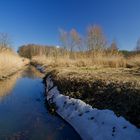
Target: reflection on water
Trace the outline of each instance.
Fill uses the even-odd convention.
[[[8,79],[1,81],[0,82],[0,99],[5,96],[8,95],[15,85],[17,80],[21,75],[20,71],[19,73],[16,74],[12,76]]]
[[[0,81],[0,99],[5,96],[9,94],[15,85],[18,78],[19,79],[22,75],[22,77],[26,77],[34,79],[37,77],[42,78],[43,76],[43,74],[36,70],[35,67],[31,66],[29,67],[27,67],[24,71],[20,72],[22,71],[15,73],[17,74],[13,75],[7,79],[6,79],[2,81]]]
[[[27,67],[24,71],[23,70],[22,77],[27,77],[33,79],[34,79],[38,77],[38,78],[42,78],[44,75],[37,70],[36,69],[35,67],[31,66],[29,67]]]
[[[42,77],[42,74],[38,73],[38,71],[33,68],[30,67],[23,72],[18,75],[0,83],[0,94],[3,95],[8,95],[3,97],[0,101],[0,140],[79,140],[80,138],[71,127],[67,123],[57,116],[50,115],[44,105],[44,99],[43,95],[44,91],[44,85],[42,84],[42,80],[38,77]]]

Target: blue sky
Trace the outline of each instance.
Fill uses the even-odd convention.
[[[140,39],[140,0],[0,0],[0,32],[5,32],[9,34],[12,40],[13,44],[16,48],[21,45],[29,43],[43,44],[54,45],[60,45],[59,38],[59,34],[58,29],[62,28],[66,30],[70,30],[72,28],[76,28],[81,34],[85,35],[86,33],[87,26],[96,24],[101,26],[109,42],[114,39],[116,40],[120,48],[121,49],[125,49],[132,50],[136,46],[136,42],[139,37]]]

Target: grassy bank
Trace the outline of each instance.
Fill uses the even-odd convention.
[[[109,53],[102,52],[94,54],[82,53],[78,54],[78,53],[69,54],[62,56],[55,56],[46,57],[45,55],[41,56],[34,56],[31,61],[35,64],[48,65],[46,66],[53,67],[89,67],[93,66],[98,67],[110,67],[115,68],[122,67],[126,67],[127,63],[125,58],[124,58],[122,54],[118,53],[113,53],[115,54]],[[71,55],[73,55],[73,58],[71,58]]]
[[[22,58],[12,51],[7,50],[5,51],[0,51],[0,78],[1,80],[6,78],[10,75],[11,75],[20,69],[25,65],[29,63],[30,62],[26,59],[24,59]]]
[[[138,76],[134,76],[137,71],[135,68],[132,72],[130,69],[114,69],[110,68],[102,69],[89,68],[91,69],[79,68],[73,68],[75,69],[69,68],[70,69],[62,68],[57,68],[57,69],[48,71],[48,74],[51,74],[54,82],[58,87],[58,88],[62,94],[66,95],[71,97],[80,99],[93,106],[93,108],[104,109],[108,109],[113,110],[116,114],[118,116],[122,116],[138,127],[140,127],[140,112],[139,114],[140,106],[140,77]]]

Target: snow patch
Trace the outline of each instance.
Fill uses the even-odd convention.
[[[45,68],[43,66],[37,65],[36,67],[41,73],[45,73]]]
[[[64,119],[70,124],[73,126],[73,127],[79,134],[83,140],[133,140],[140,140],[140,129],[137,128],[129,122],[122,117],[118,117],[113,113],[115,112],[105,109],[107,110],[101,110],[94,108],[82,101],[78,99],[74,99],[64,95],[60,94],[56,86],[54,86],[50,76],[48,76],[46,80],[46,88],[47,98],[48,102],[54,102],[57,107],[57,108],[56,112]]]

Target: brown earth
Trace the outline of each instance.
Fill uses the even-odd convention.
[[[138,127],[140,127],[140,69],[138,68],[133,69],[123,68],[118,69],[114,68],[98,68],[92,67],[88,68],[84,67],[80,68],[74,67],[69,67],[65,68],[61,67],[62,68],[48,68],[46,69],[47,75],[51,74],[53,80],[62,94],[67,95],[74,98],[78,98],[84,101],[89,104],[94,108],[103,109],[109,109],[114,111],[117,116],[122,116]]]

